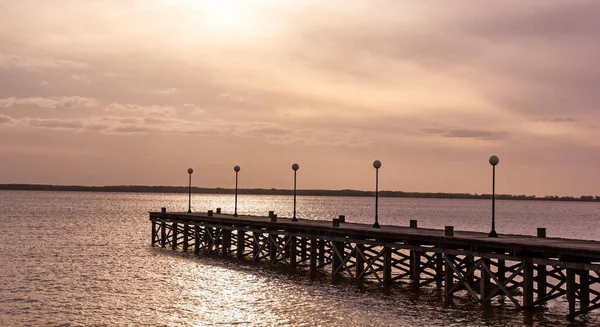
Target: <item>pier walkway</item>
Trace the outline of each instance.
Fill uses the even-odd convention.
[[[569,305],[569,319],[584,314],[600,307],[600,242],[581,240],[545,237],[545,230],[538,228],[538,236],[502,235],[497,238],[489,238],[487,233],[456,231],[449,225],[444,230],[417,228],[417,221],[411,221],[409,227],[384,225],[377,229],[368,224],[346,223],[343,215],[331,221],[281,218],[270,212],[267,217],[241,215],[237,217],[212,211],[197,213],[168,212],[163,208],[162,212],[151,212],[152,232],[152,244],[176,250],[211,253],[234,256],[241,259],[288,265],[315,273],[320,270],[329,273],[332,279],[349,278],[361,285],[381,287],[386,291],[398,284],[407,284],[416,289],[430,285],[443,289],[445,297],[450,297],[462,293],[481,303],[490,302],[493,298],[502,296],[518,308],[532,309],[560,297],[566,297]]]

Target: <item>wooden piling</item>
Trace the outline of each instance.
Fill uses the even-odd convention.
[[[454,272],[452,268],[452,263],[455,259],[455,256],[450,254],[444,254],[444,258],[445,266],[444,273],[445,277],[444,278],[444,293],[446,297],[452,297],[453,295],[452,288],[453,290],[454,284]]]
[[[261,233],[257,232],[253,232],[253,261],[258,262],[260,259],[260,243],[259,245]]]
[[[231,248],[231,230],[229,229],[224,229],[223,228],[222,233],[221,253],[222,255],[226,254],[230,252]]]
[[[317,269],[317,257],[318,253],[317,249],[319,241],[315,238],[311,238],[310,241],[310,271],[314,273]]]
[[[200,226],[196,224],[194,227],[194,252],[195,254],[199,254],[201,245],[200,228]]]
[[[188,245],[189,229],[189,225],[186,223],[184,223],[183,234],[183,252],[188,252]]]
[[[297,265],[297,237],[295,236],[291,236],[290,234],[289,239],[289,261],[291,266],[294,267]]]
[[[241,260],[244,256],[245,244],[245,233],[244,229],[238,227],[237,232],[237,240],[236,253],[236,257]]]
[[[363,257],[364,253],[364,245],[362,244],[356,244],[356,252],[355,256],[356,268],[356,274],[357,282],[360,284],[363,278],[362,274],[363,274],[365,263],[365,261]]]
[[[384,289],[390,290],[389,289],[392,283],[392,249],[388,246],[384,247],[383,274],[383,285]]]
[[[580,309],[585,310],[589,307],[590,301],[590,274],[588,270],[578,270],[579,280],[579,293]]]
[[[566,293],[569,309],[569,317],[574,317],[576,310],[576,295],[577,289],[576,278],[576,274],[575,269],[567,268],[567,282]]]
[[[340,255],[343,259],[344,255],[344,243],[342,242],[336,241],[332,241],[331,244],[331,253],[330,253],[332,260],[332,278],[334,281],[339,274],[341,269],[342,263],[342,259],[340,259]]]
[[[156,221],[152,221],[152,243],[151,243],[153,247],[157,242],[157,225]]]
[[[318,242],[319,264],[321,266],[325,264],[325,241],[321,239],[319,239]]]
[[[533,279],[534,267],[531,262],[525,262],[523,272],[523,309],[532,309],[534,306],[534,277]]]
[[[165,248],[166,246],[166,223],[165,221],[161,221],[161,239],[160,243],[162,248]]]
[[[441,289],[443,284],[444,278],[444,261],[443,254],[441,253],[436,253],[435,256],[435,276],[436,288]]]
[[[501,283],[505,281],[506,277],[506,261],[503,259],[498,259],[497,262],[497,271],[496,275],[498,279]]]
[[[482,267],[480,271],[481,271],[480,280],[480,293],[482,301],[484,300],[490,295],[491,291],[491,277],[490,275],[485,268]],[[491,270],[491,260],[488,258],[482,258],[481,260],[481,264],[486,266],[485,267]],[[488,300],[483,302],[490,302],[490,299],[486,299]]]
[[[415,250],[411,250],[410,253],[410,265],[412,284],[413,288],[418,289],[420,285],[421,265],[421,254],[420,252]],[[416,228],[416,224],[415,222],[415,227],[413,228]]]
[[[278,237],[277,234],[271,233],[268,241],[269,257],[269,259],[270,263],[274,263],[277,259],[277,241]]]
[[[173,251],[174,250],[176,250],[178,245],[178,233],[177,228],[178,230],[178,226],[177,222],[173,222],[172,225],[172,243],[171,243]]]
[[[300,237],[299,240],[300,238],[301,256],[301,261],[304,262],[307,258],[307,238],[305,237]]]

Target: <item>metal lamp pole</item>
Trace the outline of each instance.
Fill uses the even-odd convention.
[[[491,231],[488,236],[489,237],[498,237],[498,235],[495,229],[495,168],[498,163],[499,163],[499,158],[494,155],[490,157],[489,162],[492,166],[493,167],[492,200],[492,222]]]
[[[236,174],[236,178],[235,195],[235,207],[233,216],[236,217],[238,216],[237,211],[237,207],[238,189],[238,174],[240,170],[240,166],[236,165],[234,168],[234,170]]]
[[[191,169],[190,167],[187,171],[189,175],[189,198],[188,209],[188,213],[192,213],[191,208],[191,179],[193,171],[192,167]]]
[[[296,175],[298,168],[299,170],[299,166],[296,162],[292,166],[293,171],[294,169],[294,192],[293,197],[294,195],[293,212],[293,216],[291,220],[291,221],[295,222],[297,221],[296,214]]]
[[[373,224],[373,228],[380,228],[380,226],[378,222],[378,171],[381,166],[381,162],[379,160],[375,160],[373,163],[373,166],[376,170],[376,184],[375,213],[375,223]]]

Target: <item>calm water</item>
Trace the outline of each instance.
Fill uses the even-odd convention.
[[[264,265],[253,266],[220,259],[203,258],[152,248],[150,244],[150,224],[146,213],[166,207],[170,210],[187,210],[186,195],[149,194],[51,192],[0,192],[0,326],[350,326],[566,326],[564,299],[559,299],[552,310],[530,314],[497,305],[485,310],[459,297],[449,304],[432,288],[416,293],[409,290],[397,290],[389,297],[377,292],[360,292],[350,285],[332,285],[324,281],[311,282],[307,277],[277,271]],[[600,203],[584,203],[497,201],[497,223],[499,233],[535,234],[535,227],[547,227],[549,236],[600,240]],[[489,231],[490,202],[481,200],[384,199],[380,203],[380,223],[406,225],[409,219],[418,219],[420,227],[442,228],[453,224],[457,230]],[[354,222],[372,222],[373,198],[299,197],[299,217],[314,219],[331,219],[341,213]],[[291,215],[291,197],[243,196],[239,197],[239,213],[264,214],[273,209],[282,217]],[[200,210],[222,207],[224,211],[233,212],[232,196],[204,195],[195,197],[194,208]],[[600,326],[600,316],[595,314],[572,325]]]

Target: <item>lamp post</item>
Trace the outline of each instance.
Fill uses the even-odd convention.
[[[493,173],[492,194],[492,220],[491,231],[488,236],[489,237],[498,237],[498,234],[496,233],[495,226],[495,168],[498,163],[499,163],[499,158],[494,155],[490,157],[489,162],[492,165],[493,169]]]
[[[373,224],[373,228],[380,228],[380,226],[378,222],[378,171],[381,166],[381,162],[378,160],[376,160],[373,162],[373,166],[376,170],[376,187],[375,216],[375,223]]]
[[[238,174],[240,170],[240,166],[237,165],[233,167],[236,175],[236,179],[235,194],[235,207],[233,216],[236,217],[238,216],[237,211],[237,206],[238,188]]]
[[[191,208],[191,178],[193,171],[192,167],[191,169],[190,167],[187,171],[189,175],[189,198],[188,209],[188,213],[192,213]]]
[[[292,166],[293,171],[294,169],[294,191],[293,196],[294,194],[293,211],[293,216],[291,220],[291,221],[295,222],[297,221],[296,214],[296,175],[298,168],[299,170],[299,166],[296,162]]]

